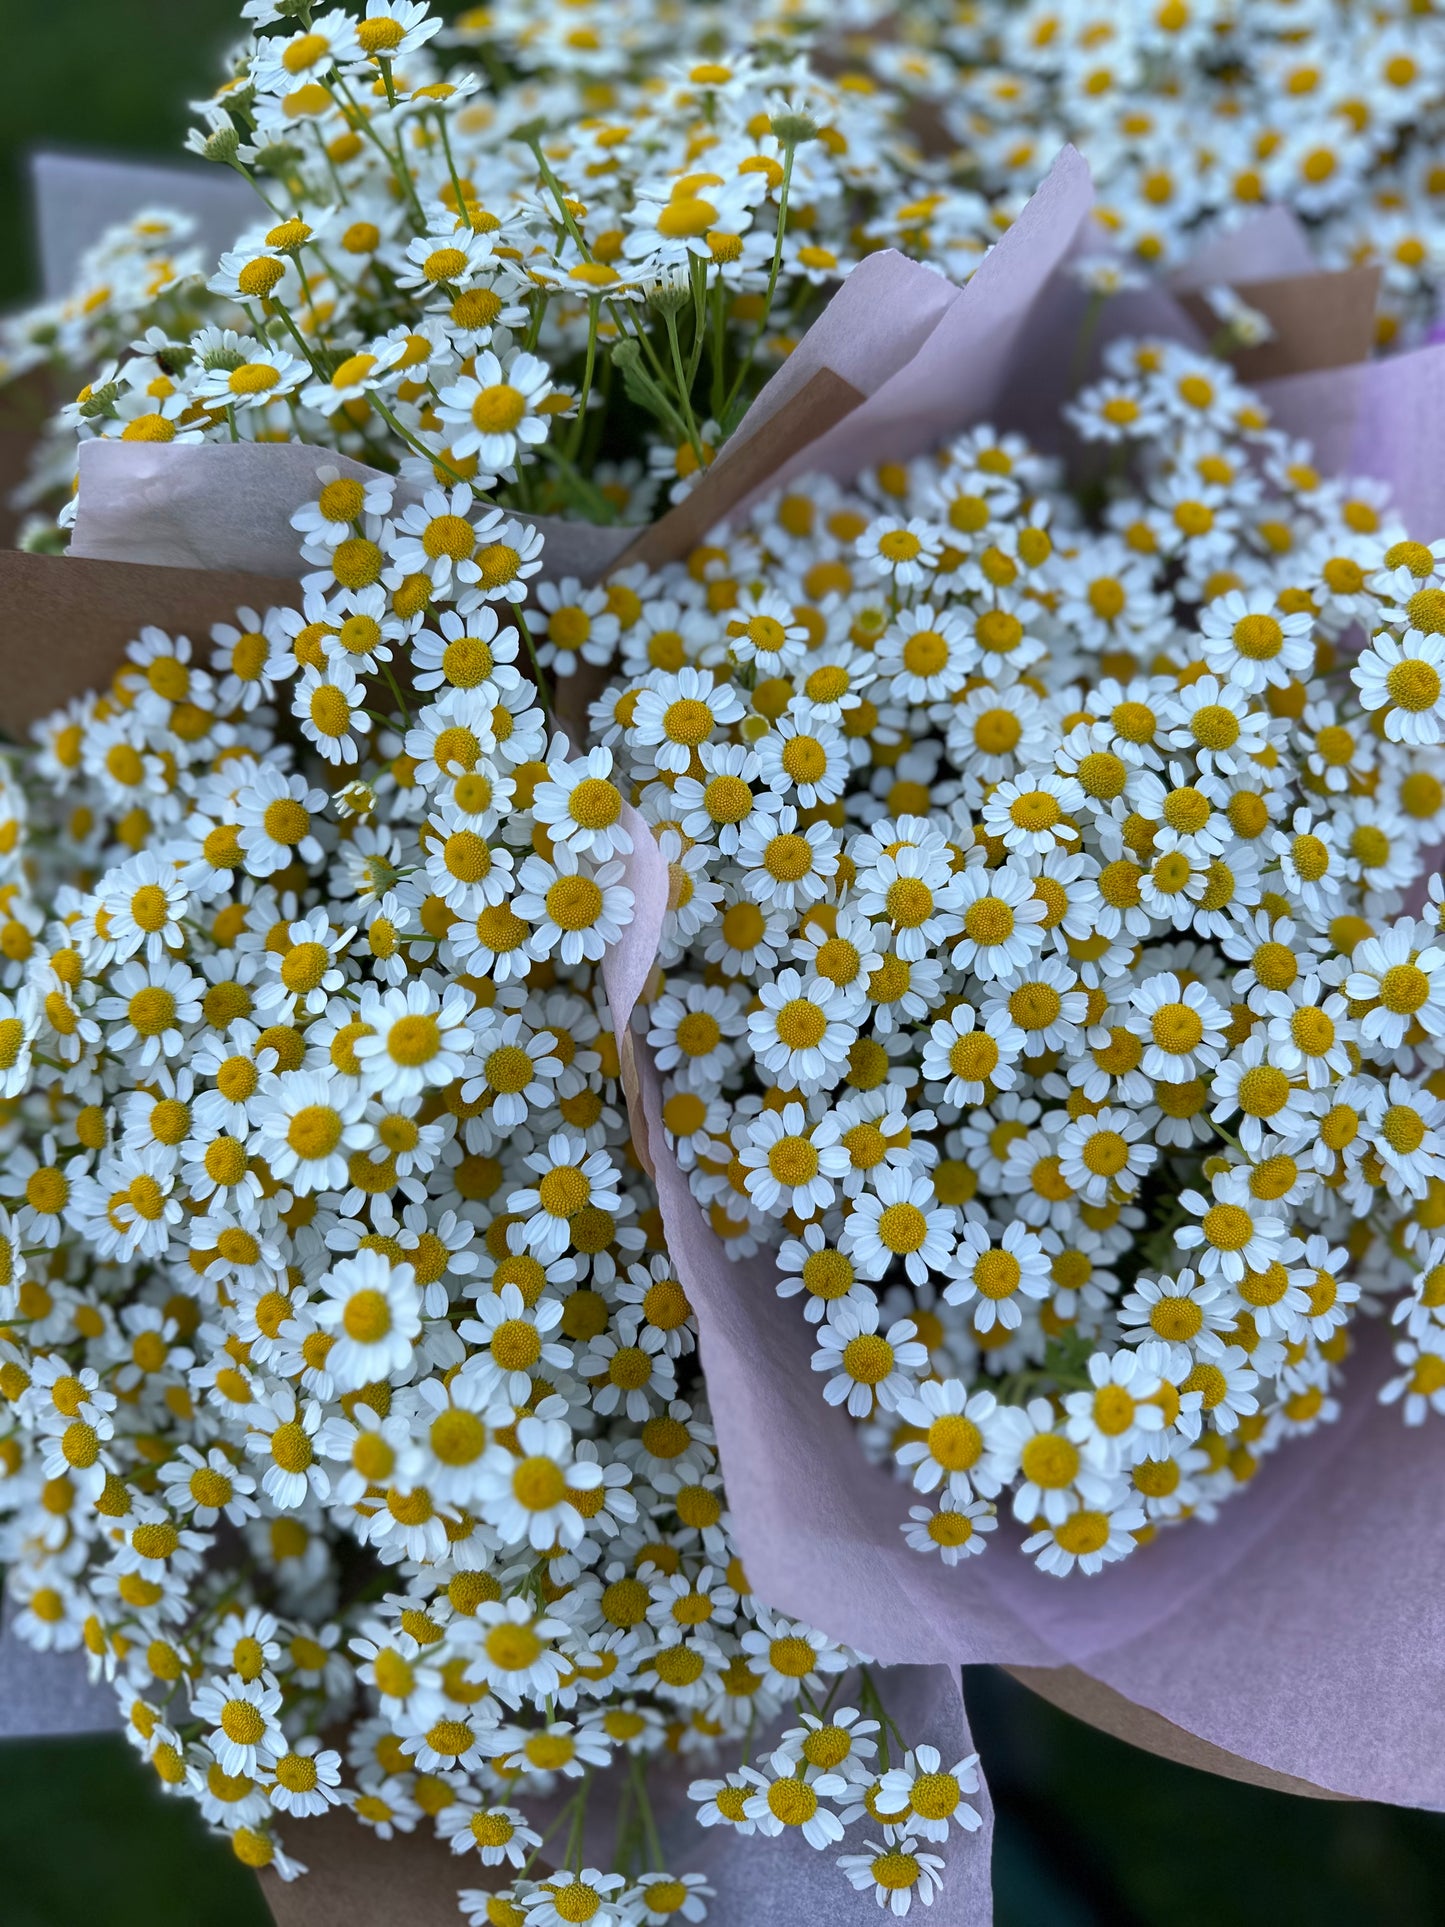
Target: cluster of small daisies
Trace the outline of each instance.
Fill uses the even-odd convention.
[[[913,98],[905,89],[825,79],[809,68],[810,17],[770,4],[660,8],[651,0],[549,9],[509,0],[450,27],[417,3],[317,10],[259,0],[243,9],[252,27],[191,145],[255,185],[255,218],[217,262],[203,261],[182,220],[151,209],[106,235],[82,264],[73,294],[5,324],[0,371],[17,377],[43,365],[75,400],[59,412],[38,454],[30,500],[62,501],[74,483],[77,437],[155,442],[300,439],[427,483],[468,481],[530,511],[569,510],[595,522],[639,522],[689,490],[768,375],[864,250],[905,239],[926,190],[931,224],[911,250],[962,281],[998,233],[986,202],[969,188],[935,182],[905,126]],[[518,444],[539,456],[519,483]]]
[[[710,1888],[662,1863],[647,1798],[647,1763],[665,1753],[698,1766],[722,1744],[740,1769],[694,1787],[702,1822],[833,1847],[857,1818],[884,1834],[841,1865],[901,1905],[934,1892],[941,1859],[922,1845],[974,1824],[972,1764],[907,1749],[860,1657],[756,1601],[737,1557],[695,1356],[696,1328],[621,1110],[617,1046],[596,966],[633,911],[622,862],[633,848],[607,750],[576,754],[517,665],[536,534],[454,488],[402,513],[389,480],[351,481],[323,463],[316,493],[294,516],[308,567],[301,610],[241,611],[200,646],[145,629],[106,693],[78,698],[39,728],[36,752],[7,766],[0,801],[0,1549],[16,1631],[39,1648],[84,1649],[165,1788],[194,1800],[249,1866],[304,1866],[304,1821],[341,1803],[384,1838],[428,1826],[471,1862],[462,1911],[500,1927],[635,1927],[702,1918]],[[604,1773],[630,1781],[633,1820],[602,1869],[582,1850],[589,1788]]]
[[[1097,1571],[1171,1520],[1212,1511],[1278,1443],[1330,1420],[1353,1312],[1393,1300],[1407,1420],[1445,1399],[1445,938],[1429,853],[1445,838],[1445,545],[1407,541],[1378,485],[1327,482],[1220,364],[1166,343],[1119,342],[1068,414],[1114,480],[1071,495],[1020,438],[977,428],[937,454],[858,482],[796,486],[637,589],[619,641],[623,673],[592,708],[597,757],[614,756],[673,868],[672,899],[646,1035],[664,1077],[666,1142],[729,1251],[776,1255],[778,1287],[814,1325],[818,1394],[858,1417],[868,1449],[917,1487],[908,1542],[951,1563],[984,1551],[997,1508],[1011,1509],[1043,1569]]]
[[[1027,5],[926,6],[917,59],[930,67],[931,90],[948,133],[976,159],[986,194],[1007,192],[1023,168],[1040,175],[1062,139],[1075,141],[1089,162],[1098,190],[1098,232],[1146,273],[1174,267],[1208,234],[1270,205],[1289,207],[1302,220],[1321,265],[1378,264],[1383,274],[1378,330],[1382,345],[1419,337],[1437,318],[1445,266],[1445,170],[1439,155],[1445,124],[1445,39],[1438,10],[1413,0],[1387,0],[1363,10],[1344,0],[1028,0]],[[902,48],[880,46],[874,65],[889,75],[909,57]]]

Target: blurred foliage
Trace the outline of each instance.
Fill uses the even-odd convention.
[[[36,276],[25,173],[25,154],[35,145],[125,150],[150,159],[175,156],[193,119],[188,102],[210,93],[220,73],[220,57],[238,32],[238,0],[59,0],[59,4],[17,2],[4,12],[4,60],[11,76],[0,112],[0,306],[22,301],[35,288]]]
[[[1242,1786],[1152,1759],[1060,1715],[1005,1678],[979,1669],[970,1677],[970,1711],[998,1810],[995,1858],[998,1927],[1273,1927],[1304,1920],[1316,1927],[1432,1927],[1445,1917],[1445,1818],[1364,1805],[1303,1801]],[[186,1803],[165,1799],[119,1737],[0,1743],[0,1918],[13,1927],[265,1927],[269,1917],[250,1878]],[[9,9],[3,47],[12,77],[0,123],[0,304],[22,300],[35,284],[24,174],[24,153],[37,144],[123,150],[158,159],[175,155],[191,120],[188,101],[210,91],[239,12],[233,0],[64,0]]]
[[[1002,1674],[977,1667],[967,1673],[968,1712],[998,1812],[995,1846],[996,1927],[1327,1927],[1438,1927],[1445,1914],[1445,1817],[1369,1804],[1308,1799],[1246,1786],[1152,1757],[1058,1712]]]
[[[209,1834],[196,1809],[189,1802],[162,1796],[158,1783],[119,1735],[0,1743],[0,1918],[6,1927],[194,1927],[270,1927],[270,1917],[252,1875],[236,1861],[223,1841]]]

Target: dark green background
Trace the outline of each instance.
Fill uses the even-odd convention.
[[[1413,1927],[1445,1922],[1445,1820],[1376,1807],[1303,1801],[1241,1787],[1145,1757],[1058,1714],[998,1675],[972,1680],[970,1709],[999,1814],[995,1859],[999,1927]],[[265,1927],[268,1917],[248,1876],[183,1803],[164,1799],[119,1738],[0,1744],[0,1924],[18,1927]],[[0,304],[18,301],[33,285],[33,259],[23,189],[23,152],[35,142],[106,148],[162,157],[177,150],[189,121],[186,102],[209,91],[238,15],[230,0],[5,0],[0,41],[7,77],[0,103]]]

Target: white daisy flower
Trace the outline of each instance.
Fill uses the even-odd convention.
[[[571,1220],[587,1209],[615,1212],[621,1204],[615,1168],[605,1151],[589,1151],[584,1141],[564,1131],[553,1134],[544,1149],[527,1153],[525,1163],[529,1173],[535,1175],[537,1184],[514,1189],[507,1198],[507,1209],[522,1220],[521,1235],[525,1248],[535,1253],[545,1263],[561,1255],[569,1245]]]
[[[1248,694],[1258,694],[1268,686],[1282,687],[1311,668],[1314,660],[1313,622],[1307,611],[1281,612],[1272,595],[1263,590],[1248,594],[1232,589],[1200,610],[1199,625],[1205,662],[1212,673]]]
[[[898,1405],[899,1420],[925,1434],[899,1446],[894,1455],[900,1467],[912,1467],[912,1483],[919,1492],[932,1492],[942,1488],[949,1499],[965,1507],[977,1496],[992,1500],[1002,1483],[992,1464],[990,1443],[998,1401],[987,1389],[973,1392],[959,1379],[925,1381]]]
[[[264,878],[298,860],[310,864],[320,863],[323,852],[312,822],[324,810],[327,800],[325,791],[310,786],[301,776],[287,776],[273,764],[261,764],[237,799],[238,839],[248,874]]]
[[[613,777],[613,756],[609,749],[597,747],[578,759],[555,758],[548,764],[548,779],[536,786],[533,807],[537,821],[546,824],[554,839],[599,863],[611,857],[629,855],[633,849],[632,835],[621,823],[624,801]]]
[[[1377,1043],[1388,1051],[1397,1050],[1414,1024],[1434,1038],[1445,1034],[1445,949],[1439,946],[1417,947],[1415,932],[1405,923],[1363,939],[1354,949],[1342,987],[1346,996],[1367,1007],[1360,1021],[1360,1036],[1367,1045]]]
[[[551,862],[529,855],[520,868],[511,907],[515,915],[534,924],[528,947],[535,958],[548,957],[555,951],[567,965],[600,961],[606,950],[617,943],[633,909],[634,893],[621,882],[625,866],[615,858],[594,867],[583,861],[568,842],[556,842]]]
[[[377,1251],[360,1251],[352,1258],[343,1259],[318,1281],[322,1295],[314,1310],[319,1325],[335,1337],[326,1365],[340,1391],[349,1391],[405,1373],[421,1327],[420,1300],[412,1267],[406,1264],[393,1265]]]
[[[1263,1272],[1275,1261],[1288,1259],[1296,1242],[1290,1238],[1286,1221],[1265,1210],[1250,1190],[1246,1174],[1232,1169],[1212,1178],[1212,1199],[1192,1189],[1180,1193],[1180,1204],[1193,1217],[1175,1230],[1176,1243],[1182,1251],[1198,1253],[1191,1260],[1203,1280],[1218,1274],[1236,1284],[1248,1271]]]
[[[1151,974],[1130,991],[1123,1015],[1125,1027],[1146,1043],[1141,1068],[1145,1075],[1167,1083],[1181,1084],[1213,1069],[1224,1053],[1228,1014],[1200,981],[1182,982],[1173,971]]]
[[[425,981],[413,979],[405,986],[382,991],[367,985],[362,989],[356,1019],[364,1028],[353,1046],[362,1069],[361,1084],[370,1091],[384,1091],[392,1103],[418,1096],[426,1087],[451,1083],[460,1077],[471,1051],[473,1031],[469,1023],[468,1000],[458,986],[441,993]]]
[[[893,1262],[901,1260],[908,1276],[916,1285],[925,1282],[930,1271],[946,1271],[952,1263],[957,1212],[950,1206],[939,1205],[931,1179],[887,1166],[875,1176],[873,1191],[862,1194],[853,1201],[841,1235],[840,1248],[851,1258],[862,1278],[872,1281],[883,1277]]]
[[[1037,1234],[1018,1221],[1005,1226],[996,1244],[986,1226],[971,1220],[962,1225],[955,1251],[949,1263],[950,1280],[943,1293],[945,1302],[956,1305],[974,1304],[973,1321],[976,1331],[990,1331],[996,1323],[1008,1329],[1017,1328],[1023,1318],[1019,1298],[1036,1300],[1048,1297],[1053,1286],[1048,1256]]]
[[[648,750],[657,769],[683,775],[690,769],[693,754],[711,740],[717,730],[740,719],[744,712],[741,697],[733,685],[694,668],[685,667],[673,674],[655,673],[638,692],[628,739],[638,748]]]
[[[832,1374],[822,1388],[828,1404],[844,1404],[855,1417],[867,1417],[877,1409],[893,1412],[901,1399],[912,1391],[916,1375],[927,1367],[927,1348],[916,1340],[914,1323],[907,1319],[895,1321],[884,1334],[878,1331],[879,1314],[876,1302],[861,1309],[852,1301],[830,1306],[827,1319],[818,1327],[818,1343],[811,1362],[815,1372]]]
[[[780,1111],[764,1111],[747,1125],[745,1142],[739,1147],[739,1159],[747,1174],[745,1181],[748,1194],[759,1209],[769,1213],[786,1208],[802,1219],[814,1216],[834,1202],[834,1180],[842,1177],[849,1168],[849,1152],[840,1144],[841,1124],[834,1113],[811,1125],[801,1104],[788,1104]]]
[[[998,869],[968,868],[959,879],[958,912],[962,919],[962,936],[951,954],[955,969],[968,969],[981,980],[1007,979],[1026,966],[1043,944],[1047,906],[1034,892],[1032,880],[1022,866],[1010,861]]]
[[[1154,1366],[1153,1353],[1122,1351],[1111,1356],[1100,1351],[1090,1355],[1087,1368],[1091,1389],[1067,1394],[1064,1401],[1068,1437],[1108,1465],[1116,1467],[1130,1466],[1135,1457],[1151,1451],[1165,1425],[1165,1411],[1160,1399],[1162,1380]]]
[[[1383,711],[1383,728],[1388,741],[1429,746],[1439,743],[1445,733],[1445,637],[1408,630],[1402,641],[1385,630],[1376,634],[1349,671],[1364,707],[1371,712]]]
[[[1041,1570],[1065,1577],[1077,1567],[1086,1573],[1095,1573],[1133,1551],[1137,1543],[1132,1534],[1146,1523],[1142,1504],[1127,1498],[1111,1504],[1080,1505],[1060,1519],[1054,1519],[1023,1541],[1023,1552],[1034,1557]]]
[[[1041,1518],[1051,1525],[1061,1525],[1078,1506],[1108,1507],[1114,1499],[1115,1483],[1066,1433],[1047,1398],[1034,1398],[1025,1405],[1000,1408],[998,1453],[1011,1481],[1016,1474],[1019,1479],[1012,1502],[1016,1518],[1027,1524]]]
[[[534,355],[518,350],[509,350],[504,362],[488,347],[475,356],[474,373],[441,390],[436,408],[441,421],[456,430],[448,446],[454,458],[477,457],[480,469],[495,477],[514,466],[523,450],[534,448],[547,439],[547,426],[538,406],[553,389],[548,366]]]
[[[946,1843],[954,1825],[964,1832],[976,1832],[982,1824],[981,1814],[962,1797],[979,1790],[978,1754],[968,1755],[946,1768],[938,1748],[926,1744],[906,1752],[902,1764],[883,1773],[877,1785],[879,1809],[891,1814],[906,1809],[907,1817],[900,1825],[909,1833],[915,1833],[932,1842]]]
[[[297,1510],[312,1496],[323,1501],[330,1495],[330,1479],[318,1456],[317,1437],[322,1421],[322,1409],[314,1399],[300,1403],[289,1385],[274,1383],[267,1395],[255,1401],[248,1417],[252,1429],[245,1434],[246,1451],[264,1463],[262,1490],[275,1506],[283,1510]]]
[[[254,1680],[245,1680],[233,1672],[228,1678],[207,1681],[191,1700],[190,1711],[212,1732],[208,1744],[224,1773],[256,1779],[262,1750],[285,1752],[286,1741],[277,1716],[283,1699],[275,1678],[269,1672]]]
[[[340,1787],[342,1765],[340,1752],[323,1748],[319,1736],[301,1736],[295,1743],[264,1746],[257,1755],[262,1779],[268,1783],[270,1802],[277,1811],[299,1817],[315,1817],[341,1802],[344,1797]]]
[[[531,1394],[533,1372],[564,1371],[572,1365],[572,1354],[565,1345],[549,1341],[547,1335],[560,1325],[563,1315],[563,1300],[545,1295],[529,1307],[516,1283],[509,1283],[476,1300],[476,1316],[459,1324],[458,1336],[476,1349],[465,1359],[461,1377],[477,1386],[479,1392],[499,1403],[504,1397],[516,1406],[524,1406]]]
[[[266,1159],[273,1176],[300,1194],[345,1188],[348,1155],[372,1143],[372,1129],[364,1120],[366,1093],[362,1087],[344,1088],[337,1079],[314,1069],[267,1074],[255,1111],[255,1152]]]
[[[586,1523],[570,1501],[573,1493],[590,1491],[603,1483],[603,1469],[594,1461],[574,1457],[571,1429],[560,1419],[529,1415],[516,1424],[517,1455],[497,1446],[490,1449],[481,1469],[478,1501],[486,1517],[508,1545],[528,1546],[540,1551],[558,1541],[573,1546],[582,1538]]]
[[[839,1855],[836,1864],[856,1893],[872,1890],[876,1902],[897,1917],[906,1916],[915,1897],[924,1908],[930,1906],[941,1890],[945,1862],[942,1856],[925,1851],[911,1834],[890,1838],[887,1844],[866,1841],[862,1852]]]
[[[911,1550],[927,1556],[937,1554],[945,1566],[952,1567],[987,1550],[987,1535],[998,1528],[993,1503],[981,1499],[965,1503],[945,1494],[936,1510],[925,1506],[910,1506],[908,1520],[899,1527]]]
[[[846,998],[823,977],[805,983],[799,972],[789,969],[779,972],[774,982],[759,988],[760,1008],[748,1016],[748,1044],[758,1065],[788,1087],[806,1090],[829,1088],[840,1079],[857,1031]]]
[[[801,826],[796,808],[787,804],[772,815],[757,809],[743,824],[736,855],[744,891],[763,908],[795,913],[823,899],[838,868],[838,835],[826,821]]]

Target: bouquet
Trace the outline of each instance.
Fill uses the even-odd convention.
[[[195,1800],[244,1862],[291,1881],[336,1808],[377,1839],[435,1834],[468,1919],[520,1927],[757,1917],[756,1852],[827,1856],[842,1904],[973,1906],[986,1801],[965,1727],[842,1633],[847,1592],[788,1605],[744,1563],[760,1482],[737,1476],[733,1340],[766,1294],[790,1322],[795,1399],[852,1417],[858,1454],[899,1485],[898,1549],[965,1600],[974,1569],[1035,1566],[1075,1588],[1209,1524],[1279,1446],[1316,1451],[1362,1317],[1394,1326],[1387,1399],[1414,1425],[1445,1401],[1445,899],[1431,854],[1445,826],[1445,560],[1375,478],[1330,473],[1224,358],[1283,328],[1263,288],[1208,286],[1206,342],[1145,277],[1200,247],[1242,201],[1290,203],[1308,259],[1345,266],[1369,185],[1401,229],[1371,226],[1388,346],[1418,337],[1434,312],[1434,252],[1406,246],[1428,203],[1438,64],[1410,18],[1369,32],[1369,113],[1340,94],[1354,54],[1330,45],[1328,86],[1283,20],[1126,14],[1110,37],[1057,35],[1036,9],[955,25],[926,8],[894,39],[867,5],[826,24],[794,9],[492,9],[443,26],[420,4],[319,13],[253,0],[246,40],[194,143],[265,204],[217,263],[197,259],[178,220],[146,213],[87,258],[77,295],[8,326],[12,372],[84,377],[37,450],[26,545],[294,575],[187,635],[144,622],[5,766],[0,1490],[15,1632],[38,1648],[82,1649],[165,1788]],[[1034,388],[1030,439],[979,409],[1013,406],[1002,336],[1079,290],[1065,368]],[[1022,95],[1035,122],[1099,149],[1103,200],[1087,240],[1076,162],[1020,212],[1037,156],[1001,105]],[[1175,179],[1176,122],[1248,137]],[[1263,105],[1281,78],[1310,105],[1288,141],[1269,141]],[[1176,77],[1142,126],[1117,101],[1141,71]]]

